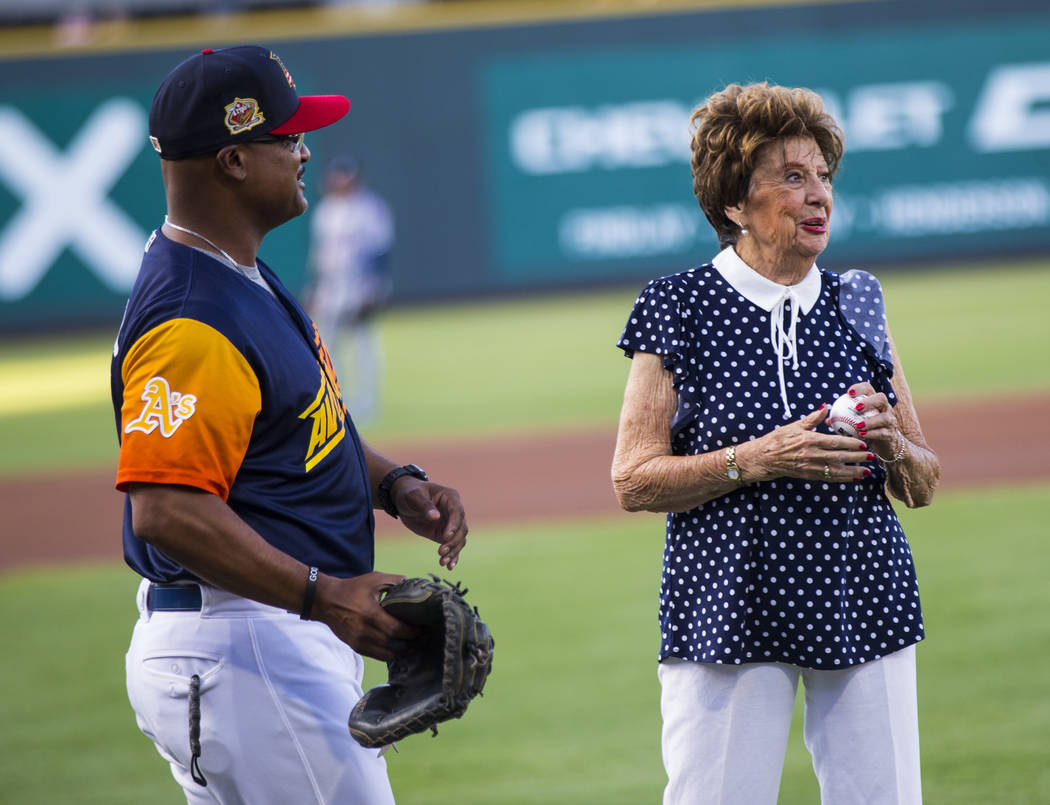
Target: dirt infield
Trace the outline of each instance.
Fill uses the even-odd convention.
[[[618,514],[608,479],[615,434],[612,427],[589,431],[455,443],[394,446],[376,445],[386,453],[425,466],[432,476],[459,488],[475,535],[489,525]],[[4,479],[0,484],[0,573],[20,566],[88,560],[119,560],[122,496],[112,489],[112,469],[30,480]],[[928,440],[941,458],[943,489],[1006,484],[1050,479],[1050,394],[1020,398],[994,398],[922,407],[919,411]],[[383,539],[404,532],[396,522],[380,513],[377,528]]]

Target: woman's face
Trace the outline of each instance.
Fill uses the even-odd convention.
[[[738,240],[737,251],[744,260],[757,269],[762,264],[798,261],[811,263],[828,245],[829,221],[833,203],[830,171],[815,141],[808,137],[794,137],[771,143],[761,151],[751,179],[748,195],[739,206],[727,209],[728,216],[748,232]],[[753,263],[742,251],[751,252]]]

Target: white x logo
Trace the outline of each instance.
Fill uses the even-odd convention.
[[[133,282],[140,263],[145,234],[106,195],[143,147],[147,132],[146,114],[139,104],[127,99],[112,99],[99,106],[75,137],[64,155],[55,150],[51,142],[14,107],[0,107],[0,174],[25,201],[0,234],[0,299],[18,299],[30,293],[69,243],[86,265],[115,290],[127,290]]]

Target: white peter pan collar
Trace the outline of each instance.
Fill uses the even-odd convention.
[[[799,370],[797,339],[797,325],[800,314],[808,314],[818,300],[821,289],[821,280],[819,270],[815,263],[799,283],[789,286],[781,285],[759,274],[744,262],[730,245],[712,260],[712,264],[726,282],[745,298],[770,314],[770,344],[778,358],[778,376],[782,402],[786,416],[791,417],[784,372],[785,360],[791,360],[793,370]],[[789,318],[786,328],[784,322],[786,312]]]
[[[769,312],[787,295],[797,302],[802,313],[808,314],[819,298],[821,283],[819,270],[815,262],[801,282],[791,286],[781,285],[761,275],[745,263],[738,255],[733,247],[729,246],[721,252],[712,260],[712,264],[726,282],[752,303]]]

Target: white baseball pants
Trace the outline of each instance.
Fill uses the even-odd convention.
[[[660,665],[663,759],[668,778],[663,805],[776,805],[799,677],[805,689],[804,740],[813,760],[823,805],[918,805],[922,801],[920,770],[914,645],[880,659],[841,670],[812,670],[784,664],[725,665],[665,659]]]
[[[147,612],[145,581],[138,593],[139,614],[126,660],[128,694],[141,731],[153,741],[192,805],[208,803],[262,805],[392,805],[394,800],[383,760],[375,749],[361,748],[348,733],[347,717],[361,694],[363,659],[334,636],[328,626],[203,585],[201,612]],[[191,676],[200,678],[200,768],[208,786],[192,781],[188,709]]]

